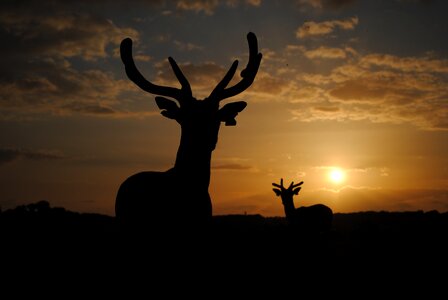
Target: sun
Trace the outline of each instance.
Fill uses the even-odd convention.
[[[329,178],[333,183],[338,184],[342,183],[345,179],[345,174],[341,169],[335,168],[336,169],[332,169],[329,173]]]

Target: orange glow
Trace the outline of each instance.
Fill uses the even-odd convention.
[[[335,184],[340,184],[345,181],[345,176],[346,178],[344,171],[338,168],[335,168],[330,171],[328,175],[331,182]]]

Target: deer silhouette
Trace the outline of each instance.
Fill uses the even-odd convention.
[[[249,48],[249,59],[246,67],[241,73],[241,80],[234,85],[228,87],[237,69],[238,61],[234,61],[229,70],[207,98],[199,100],[193,97],[190,84],[173,58],[167,58],[182,88],[178,88],[156,85],[146,80],[136,67],[132,55],[132,40],[128,37],[121,42],[120,51],[128,78],[143,90],[149,93],[159,95],[155,100],[157,105],[161,110],[162,115],[179,123],[181,127],[181,137],[174,167],[164,172],[147,171],[133,175],[125,180],[121,185],[117,193],[115,209],[117,220],[125,227],[152,229],[156,231],[172,228],[177,228],[191,230],[206,227],[212,217],[212,204],[208,189],[210,180],[211,155],[216,146],[221,122],[228,126],[236,125],[235,117],[246,107],[247,103],[243,101],[229,103],[220,108],[220,101],[238,95],[249,87],[253,82],[258,71],[262,56],[258,51],[257,39],[254,33],[249,33],[247,37]],[[173,98],[176,102],[160,96]]]
[[[322,204],[318,204],[306,207],[295,208],[293,197],[294,195],[298,195],[303,181],[297,184],[291,183],[288,188],[285,188],[283,184],[283,179],[281,179],[280,184],[272,183],[275,188],[273,190],[277,196],[281,197],[287,221],[290,226],[303,232],[312,233],[318,233],[327,232],[331,230],[333,216],[333,212],[329,207]]]

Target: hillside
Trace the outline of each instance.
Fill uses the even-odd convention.
[[[446,248],[448,241],[448,213],[440,213],[436,211],[425,212],[421,211],[407,212],[376,212],[338,213],[334,214],[333,231],[327,236],[311,237],[313,243],[324,243],[333,252],[344,256],[348,253],[362,249],[378,251],[400,249],[407,249],[411,251],[432,249],[438,251]],[[22,206],[0,213],[0,234],[4,240],[12,240],[24,242],[28,240],[40,240],[50,243],[75,240],[79,242],[107,243],[123,237],[113,217],[97,214],[79,213],[66,210],[64,208],[52,207],[45,201]],[[289,229],[283,217],[264,217],[260,215],[224,215],[214,217],[212,226],[207,239],[214,243],[242,243],[246,245],[273,243],[304,246],[310,242],[310,238],[305,238]],[[148,237],[147,243],[151,242]]]

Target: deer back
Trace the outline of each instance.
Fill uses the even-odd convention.
[[[293,221],[293,225],[298,226],[304,230],[321,232],[330,230],[332,225],[333,213],[329,207],[322,204],[311,205],[313,206],[304,207],[300,207],[296,209],[295,213],[295,217]]]

